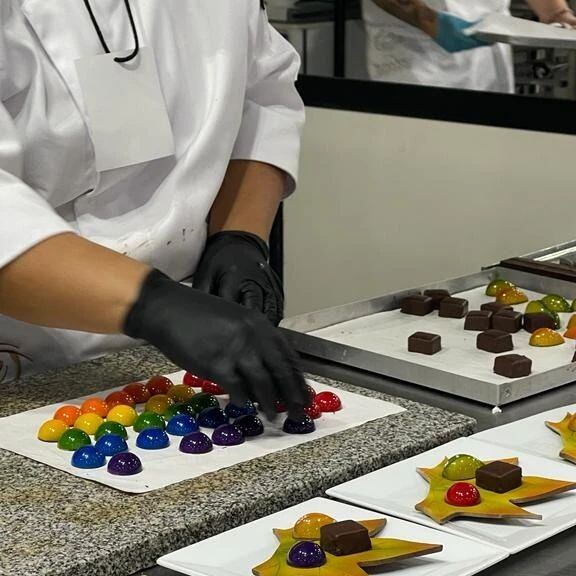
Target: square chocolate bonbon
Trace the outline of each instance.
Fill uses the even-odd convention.
[[[450,292],[444,289],[429,289],[424,291],[424,296],[432,298],[433,302],[433,306],[434,310],[438,310],[440,306],[441,301],[446,298],[450,296]]]
[[[467,314],[464,326],[464,330],[475,331],[481,331],[481,332],[491,329],[491,324],[492,312],[485,310],[474,310],[476,311],[471,311]]]
[[[556,328],[554,318],[550,314],[543,312],[536,313],[525,314],[523,324],[526,331],[532,333],[538,329],[545,328],[549,328],[554,330]]]
[[[449,297],[443,299],[440,304],[439,313],[439,317],[450,318],[463,318],[468,312],[468,301],[460,298]]]
[[[492,329],[481,333],[477,337],[477,348],[488,352],[497,353],[501,353],[513,350],[513,341],[510,333]]]
[[[508,355],[499,356],[495,359],[494,366],[494,372],[502,376],[510,378],[518,378],[530,375],[532,367],[532,360],[526,356],[515,354],[510,354]]]
[[[492,320],[492,328],[511,333],[516,333],[521,330],[523,322],[523,315],[520,313],[513,310],[503,310],[494,314]]]
[[[494,313],[497,313],[503,310],[513,310],[512,306],[499,302],[490,302],[481,305],[480,309],[490,311]]]
[[[433,311],[433,299],[427,296],[421,295],[412,295],[403,299],[401,305],[401,312],[405,314],[421,316],[425,316]]]
[[[372,547],[371,539],[367,528],[359,523],[352,520],[346,520],[321,526],[320,531],[320,545],[324,551],[336,556],[341,556],[355,554],[370,550]]]
[[[521,486],[522,482],[522,469],[516,465],[501,461],[495,461],[481,467],[476,470],[476,485],[480,488],[501,494],[515,489]]]
[[[418,353],[429,355],[433,355],[437,353],[441,350],[441,338],[439,335],[425,332],[417,332],[408,337],[408,351]]]

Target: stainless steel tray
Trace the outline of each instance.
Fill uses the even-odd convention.
[[[576,381],[576,363],[564,366],[524,378],[497,383],[485,382],[418,364],[416,360],[411,362],[330,341],[309,334],[314,331],[378,313],[398,308],[402,299],[408,295],[431,288],[443,288],[455,293],[467,291],[487,284],[496,277],[505,277],[525,289],[543,293],[559,293],[570,298],[576,298],[576,283],[496,266],[475,274],[415,288],[337,307],[318,311],[287,319],[282,324],[286,334],[298,351],[307,355],[412,383],[494,406],[501,406]]]

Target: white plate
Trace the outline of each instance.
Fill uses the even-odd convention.
[[[247,576],[252,574],[252,568],[266,561],[276,550],[278,542],[272,532],[273,528],[289,528],[303,515],[313,512],[320,512],[331,516],[338,520],[363,520],[381,518],[381,514],[323,498],[316,498],[179,550],[160,558],[158,564],[169,569],[193,576]],[[508,557],[506,552],[491,546],[474,542],[394,518],[387,517],[387,525],[379,536],[444,545],[442,552],[399,562],[391,565],[398,570],[387,568],[386,573],[393,572],[408,576],[471,576]]]
[[[438,465],[443,458],[462,453],[475,456],[482,460],[490,460],[517,457],[525,475],[539,476],[576,482],[576,467],[542,458],[516,450],[467,438],[461,438],[437,448],[330,489],[326,494],[339,499],[454,534],[501,547],[512,554],[518,552],[569,528],[576,525],[576,491],[566,493],[540,503],[525,505],[526,509],[542,516],[542,520],[508,520],[456,519],[441,526],[413,507],[427,496],[429,484],[415,471],[419,467],[432,467]]]
[[[282,417],[272,424],[266,423],[264,434],[256,438],[251,438],[241,445],[232,447],[215,446],[211,453],[200,455],[183,454],[178,448],[181,438],[172,436],[170,447],[160,450],[143,450],[136,447],[136,433],[129,429],[128,448],[141,458],[143,471],[133,476],[115,476],[108,473],[106,467],[89,470],[80,470],[71,465],[71,453],[59,450],[56,444],[45,443],[37,439],[37,432],[42,423],[51,418],[58,407],[67,404],[80,405],[86,397],[63,402],[0,419],[0,448],[14,452],[80,477],[98,482],[126,492],[143,493],[196,477],[354,427],[393,414],[404,412],[404,408],[391,403],[334,388],[313,381],[309,382],[317,392],[333,391],[342,399],[343,409],[336,413],[323,414],[316,422],[316,431],[306,435],[290,435],[282,432]],[[173,382],[181,383],[184,371],[169,375]],[[97,394],[102,398],[114,390],[108,390]],[[226,405],[227,397],[219,397],[221,405]],[[213,431],[202,429],[210,436]],[[138,411],[144,408],[139,404]]]
[[[558,455],[562,448],[562,441],[560,436],[545,425],[545,421],[560,422],[568,412],[576,414],[576,403],[545,412],[505,425],[476,434],[472,438],[483,441],[538,455],[553,460],[570,464],[565,460]]]

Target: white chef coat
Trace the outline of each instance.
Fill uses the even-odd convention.
[[[515,91],[511,48],[503,43],[452,54],[446,51],[431,38],[420,30],[407,24],[388,13],[371,0],[363,0],[363,16],[367,37],[367,59],[369,74],[372,80],[509,93]],[[509,13],[510,0],[424,0],[432,9],[451,13],[471,22],[479,20],[491,12]]]
[[[0,0],[0,268],[37,243],[59,233],[74,231],[86,238],[158,268],[178,280],[192,275],[205,245],[207,217],[231,159],[249,159],[273,164],[287,173],[286,194],[294,189],[297,174],[303,105],[294,87],[300,61],[294,49],[270,26],[258,0],[130,0],[141,42],[153,51],[177,149],[174,156],[97,174],[83,100],[75,69],[75,59],[104,53],[82,0]],[[33,363],[23,362],[28,371],[69,364],[134,343],[123,336],[108,336],[36,327],[0,315],[0,339],[33,358]],[[123,0],[92,0],[91,4],[110,50],[132,50],[134,41]],[[0,353],[0,381],[6,365],[15,370],[8,355]],[[38,270],[38,290],[42,290],[42,270]]]

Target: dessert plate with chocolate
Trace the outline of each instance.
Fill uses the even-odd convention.
[[[576,519],[576,469],[567,464],[556,462],[526,453],[468,438],[463,438],[328,490],[330,496],[386,514],[394,516],[503,548],[510,553],[516,553],[575,525]]]
[[[244,576],[248,574],[259,576],[303,576],[310,573],[319,576],[358,576],[381,573],[377,567],[382,566],[382,573],[409,576],[471,576],[504,559],[509,555],[501,549],[471,541],[426,527],[331,500],[317,498],[260,519],[177,551],[159,559],[157,564],[193,576]]]
[[[551,410],[508,424],[475,434],[472,438],[487,442],[506,446],[512,453],[518,450],[544,457],[557,462],[563,461],[568,464],[576,464],[576,403]]]

